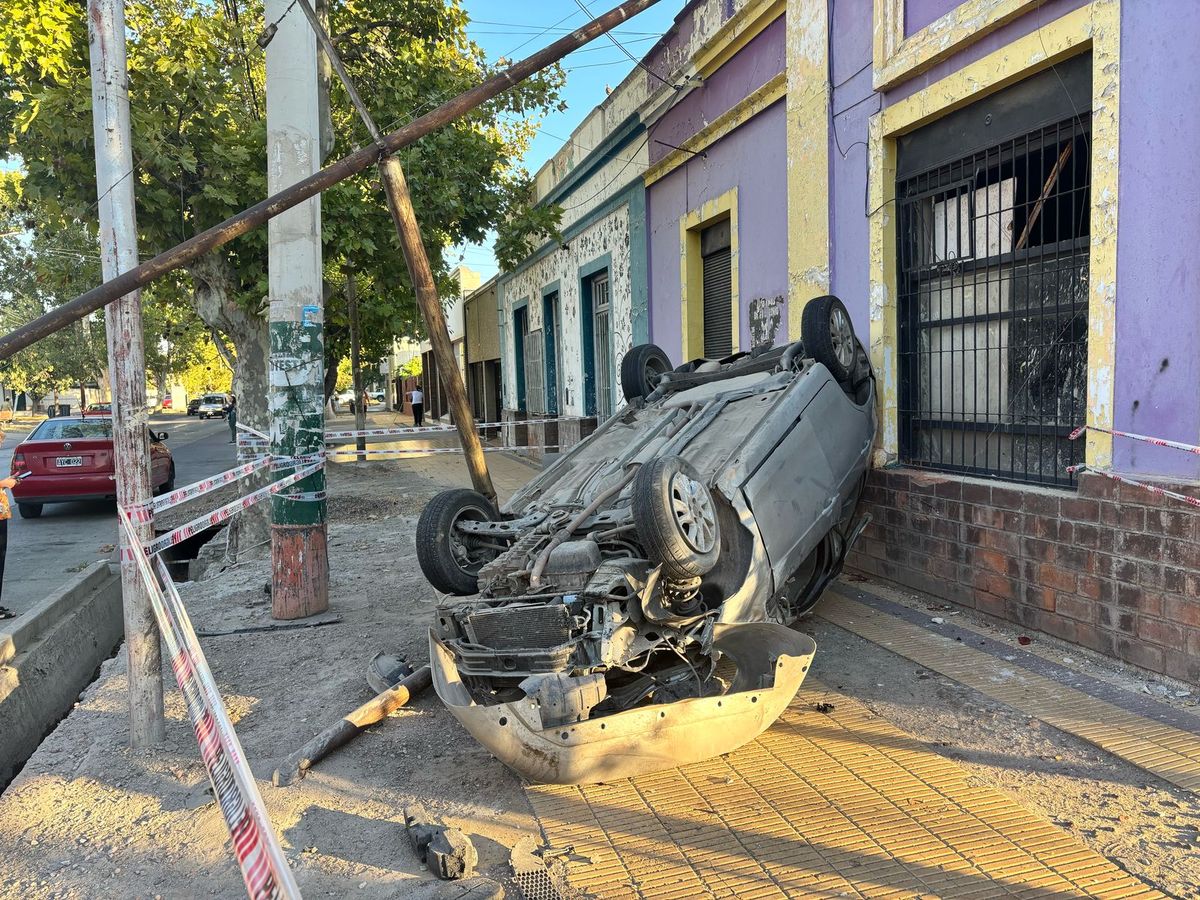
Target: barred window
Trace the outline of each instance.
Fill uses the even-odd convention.
[[[1069,83],[1050,71],[1022,90],[988,99],[988,108],[957,114],[957,120],[909,143],[910,165],[905,165],[906,144],[901,142],[897,182],[901,457],[909,465],[1030,483],[1072,485],[1066,467],[1081,460],[1082,447],[1066,438],[1086,411],[1090,181],[1090,116],[1081,83],[1091,67],[1075,64],[1069,73],[1084,108],[1073,107]],[[1050,123],[1014,134],[1012,129],[1036,114]],[[1013,110],[1005,139],[979,146],[1005,130],[994,118]],[[929,161],[956,151],[959,157],[913,171],[912,160]],[[947,136],[958,139],[957,146],[944,144]]]

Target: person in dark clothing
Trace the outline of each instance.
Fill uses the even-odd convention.
[[[231,436],[230,443],[236,442],[237,434],[237,421],[236,398],[233,394],[229,394],[229,403],[226,409],[226,416],[230,431]]]
[[[420,427],[423,423],[423,394],[420,384],[417,384],[414,390],[410,392],[410,396],[414,421],[413,423],[414,427]]]

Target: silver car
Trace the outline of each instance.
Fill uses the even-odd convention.
[[[461,597],[440,603],[430,638],[434,685],[441,699],[465,727],[498,758],[531,780],[566,783],[597,781],[669,767],[730,751],[760,734],[792,701],[816,649],[811,638],[787,626],[814,606],[866,522],[855,516],[876,432],[874,375],[842,302],[822,296],[804,307],[801,342],[671,368],[664,353],[652,345],[635,346],[622,362],[621,381],[628,404],[496,510],[474,490],[447,490],[430,501],[419,520],[417,547],[422,571],[437,590]]]

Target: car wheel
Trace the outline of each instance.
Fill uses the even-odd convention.
[[[634,346],[622,359],[620,375],[623,394],[626,400],[643,399],[653,392],[661,375],[671,371],[671,364],[665,352],[653,343]]]
[[[801,334],[806,354],[825,366],[839,383],[849,382],[854,368],[858,345],[849,315],[843,303],[836,297],[827,295],[812,299],[803,309]]]
[[[433,587],[441,592],[462,596],[474,595],[478,590],[478,573],[483,566],[496,556],[496,550],[476,548],[455,531],[455,526],[461,521],[495,521],[497,517],[494,507],[481,493],[468,489],[455,489],[441,492],[433,497],[421,512],[417,525],[416,546],[419,565],[426,578]]]
[[[41,516],[43,509],[43,504],[39,503],[18,503],[18,508],[20,516],[27,519],[37,518]]]
[[[643,465],[635,477],[632,486],[632,513],[637,532],[651,562],[662,566],[664,576],[675,580],[693,578],[707,573],[716,564],[720,550],[720,534],[714,498],[693,467],[679,456],[665,456]]]

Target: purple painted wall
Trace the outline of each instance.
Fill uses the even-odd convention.
[[[1036,31],[1040,27],[1086,4],[1089,0],[1049,0],[1039,7],[989,34],[982,39],[912,79],[886,93],[885,103],[890,104],[902,99],[938,81],[946,76],[1010,43],[1014,40]]]
[[[904,10],[905,14],[904,33],[906,37],[912,35],[955,8],[960,4],[961,0],[906,0]]]
[[[676,364],[681,361],[680,219],[691,210],[736,186],[738,190],[740,342],[742,349],[750,349],[749,304],[759,298],[787,297],[787,211],[785,103],[782,99],[707,149],[707,158],[695,157],[649,187],[647,194],[648,248],[650,259],[650,340],[662,347]],[[787,313],[785,300],[780,305],[783,326],[777,336],[777,343],[786,340]]]
[[[872,30],[869,3],[866,11],[848,3],[840,3],[834,6],[832,52],[833,88],[831,100],[833,120],[830,138],[830,215],[832,292],[844,300],[858,335],[869,335],[868,289],[869,285],[867,197],[867,126],[870,116],[877,112],[882,98],[872,89]]]
[[[1155,4],[1155,14],[1133,15],[1129,6],[1124,6],[1121,37],[1120,145],[1115,423],[1118,429],[1200,444],[1200,173],[1194,149],[1200,144],[1200,119],[1195,106],[1200,94],[1200,69],[1193,64],[1164,67],[1164,61],[1192,59],[1200,42],[1200,8],[1185,0]],[[1196,479],[1200,476],[1196,456],[1115,438],[1115,467],[1119,470]]]
[[[782,71],[786,64],[785,19],[781,16],[754,38],[734,57],[705,82],[704,86],[690,93],[657,122],[652,130],[649,157],[652,164],[672,152],[670,145],[678,146]]]

